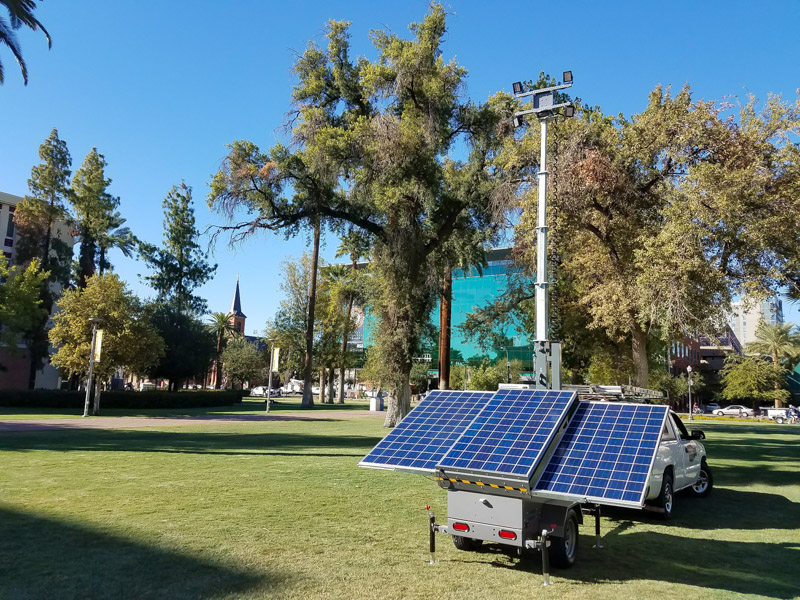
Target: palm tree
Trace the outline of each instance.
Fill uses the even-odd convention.
[[[0,0],[0,4],[4,5],[9,13],[8,21],[0,16],[0,45],[7,45],[19,64],[25,85],[28,83],[27,67],[22,57],[21,50],[15,32],[24,25],[35,31],[40,28],[48,42],[48,47],[52,48],[52,42],[49,34],[40,22],[33,15],[36,5],[36,0]],[[4,72],[2,62],[0,60],[0,84],[4,83]]]
[[[800,353],[800,334],[793,330],[797,327],[792,323],[781,323],[774,325],[761,323],[756,332],[756,340],[747,344],[745,351],[749,353],[756,353],[770,356],[774,365],[778,367],[787,362],[796,359]],[[775,406],[779,409],[782,404],[780,400],[776,399]],[[780,382],[775,382],[776,389],[780,389]]]
[[[214,312],[210,314],[206,329],[216,337],[216,355],[215,364],[216,372],[215,389],[220,389],[221,377],[221,359],[223,343],[226,337],[234,335],[236,333],[233,326],[233,313]]]
[[[98,253],[98,260],[99,274],[102,276],[105,270],[112,268],[107,258],[108,251],[115,248],[120,250],[126,258],[132,257],[138,244],[138,240],[128,227],[120,227],[127,221],[116,212],[112,217],[109,223],[107,230],[99,234],[97,239]]]

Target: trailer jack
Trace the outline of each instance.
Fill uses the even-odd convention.
[[[542,530],[541,535],[538,540],[528,540],[526,543],[526,547],[532,549],[541,551],[542,560],[543,582],[542,586],[545,587],[551,585],[549,570],[549,548],[551,543],[548,536],[553,531]]]
[[[429,542],[430,558],[428,564],[433,565],[438,562],[435,557],[435,533],[449,534],[446,526],[440,525],[435,523],[435,515],[432,510],[428,512],[429,520]]]
[[[595,517],[595,535],[596,539],[593,548],[602,549],[603,547],[600,531],[600,525],[601,507],[598,503],[594,505],[582,507],[582,513],[592,515]]]

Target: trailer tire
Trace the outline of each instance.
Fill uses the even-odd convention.
[[[454,545],[458,550],[467,551],[473,551],[480,547],[482,543],[482,540],[477,540],[475,539],[457,535],[452,535]]]
[[[562,569],[571,567],[576,562],[579,535],[578,534],[578,519],[574,511],[571,508],[567,513],[564,525],[564,537],[554,537],[550,539],[549,556],[550,563],[554,566]]]
[[[663,509],[663,513],[659,513],[659,517],[663,520],[668,520],[672,518],[672,514],[674,501],[674,495],[673,478],[671,470],[664,473],[663,478],[661,491],[657,499],[655,505]]]

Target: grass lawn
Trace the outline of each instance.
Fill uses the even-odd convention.
[[[800,427],[747,423],[702,423],[717,488],[704,500],[678,496],[673,522],[658,522],[637,511],[618,510],[602,518],[603,550],[593,549],[593,525],[583,525],[577,566],[554,574],[554,585],[543,590],[539,555],[523,561],[485,545],[480,552],[459,552],[446,536],[437,536],[439,564],[428,566],[426,503],[432,505],[440,523],[446,519],[446,493],[424,477],[357,468],[356,463],[385,433],[381,416],[352,419],[258,422],[143,429],[30,431],[0,434],[0,599],[79,598],[211,598],[440,599],[545,597],[550,598],[725,598],[734,597],[795,598],[800,590]]]

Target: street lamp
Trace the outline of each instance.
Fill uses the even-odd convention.
[[[93,381],[93,373],[95,358],[95,353],[97,333],[98,326],[102,323],[103,319],[98,317],[89,318],[89,321],[92,325],[92,335],[89,365],[88,377],[83,417],[89,416],[90,400]]]
[[[693,420],[693,415],[692,394],[691,396],[692,388],[692,376],[691,378],[692,370],[692,366],[688,364],[687,368],[688,378],[688,397],[689,419],[690,421]]]
[[[515,99],[532,97],[532,107],[515,113],[513,123],[516,128],[524,123],[524,116],[530,114],[535,115],[541,126],[540,159],[538,175],[537,268],[537,280],[535,286],[535,307],[536,323],[535,327],[536,363],[534,376],[536,389],[560,389],[560,348],[558,343],[549,341],[549,298],[547,264],[547,224],[546,215],[547,169],[547,121],[556,117],[556,110],[563,108],[565,116],[574,116],[574,105],[570,102],[556,103],[556,92],[573,86],[572,71],[565,71],[562,77],[564,83],[546,88],[524,91],[521,82],[515,82],[512,86]],[[552,377],[548,378],[548,362],[552,370]]]

